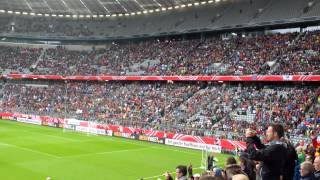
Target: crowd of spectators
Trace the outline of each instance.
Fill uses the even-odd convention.
[[[103,49],[88,51],[79,51],[69,50],[63,47],[52,48],[44,50],[44,55],[33,71],[35,74],[66,75],[126,75],[130,74],[137,75],[246,75],[250,74],[257,75],[274,74],[278,75],[305,74],[319,74],[320,61],[319,57],[320,47],[320,31],[313,31],[311,32],[259,35],[255,36],[241,37],[236,36],[227,38],[215,37],[211,37],[203,40],[199,39],[189,40],[146,40],[137,42],[115,43],[110,44]],[[28,68],[37,57],[41,50],[22,48],[15,48],[15,51],[10,48],[3,48],[0,58],[0,63],[5,64],[18,64],[12,70],[16,70],[21,63],[23,63],[23,68]],[[13,53],[13,51],[27,52],[30,57],[16,63],[11,63],[13,59],[19,59],[21,53]],[[2,66],[5,68],[10,65]]]
[[[308,133],[309,127],[319,120],[319,107],[316,105],[319,97],[320,90],[316,87],[297,87],[268,85],[260,86],[226,85],[228,84],[209,84],[183,103],[172,112],[170,118],[177,121],[182,125],[184,129],[204,129],[212,132],[213,131],[217,134],[229,131],[227,138],[240,138],[244,133],[244,128],[254,128],[260,134],[272,123],[277,122],[286,124],[286,130],[297,135],[304,135]]]
[[[208,158],[206,171],[195,174],[191,164],[188,166],[182,165],[176,166],[175,180],[281,180],[320,180],[320,146],[319,148],[320,139],[315,140],[318,132],[313,132],[311,136],[313,143],[307,146],[303,141],[295,145],[290,142],[290,140],[285,138],[285,128],[280,124],[269,124],[266,134],[267,143],[262,143],[255,130],[247,129],[244,137],[247,145],[246,149],[239,154],[239,164],[234,156],[227,157],[225,164],[223,166],[219,166],[215,163],[220,160],[209,154]],[[167,171],[164,175],[166,180],[173,180],[174,176]]]
[[[244,85],[213,83],[201,83],[139,82],[45,82],[45,85],[6,83],[3,87],[2,91],[0,108],[15,111],[24,111],[39,114],[48,114],[61,117],[73,117],[78,119],[106,121],[108,123],[120,124],[128,126],[150,128],[157,130],[164,130],[187,134],[224,136],[225,131],[229,132],[226,138],[231,139],[238,139],[243,137],[245,128],[253,128],[258,134],[262,134],[269,125],[276,122],[285,124],[286,131],[296,136],[306,136],[320,122],[320,89],[314,85],[307,86],[283,85]]]
[[[0,49],[0,70],[4,70],[8,69],[12,72],[18,72],[22,70],[23,69],[29,69],[37,60],[41,53],[42,49],[36,48],[27,48],[17,47],[1,46]]]
[[[106,121],[110,123],[122,123],[133,126],[140,124],[140,127],[148,124],[155,128],[166,121],[166,114],[170,112],[179,105],[191,96],[199,89],[199,85],[193,85],[183,84],[178,86],[174,84],[160,83],[115,83],[111,82],[105,83],[79,83],[74,82],[66,84],[60,83],[47,85],[43,86],[35,85],[9,84],[5,85],[2,91],[2,99],[1,108],[10,109],[17,111],[21,110],[23,111],[44,114],[50,114],[65,117],[73,117],[86,120],[95,119]]]

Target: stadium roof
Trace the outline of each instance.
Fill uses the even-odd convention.
[[[143,13],[157,11],[163,11],[167,9],[174,9],[193,6],[202,5],[208,3],[217,2],[220,0],[0,0],[0,11],[4,12],[20,14],[35,14],[42,13],[51,14],[86,15],[96,16],[99,15],[106,15],[121,14],[126,15],[136,13]]]

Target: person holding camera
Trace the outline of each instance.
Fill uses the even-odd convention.
[[[269,126],[266,132],[266,137],[270,144],[266,145],[262,144],[261,141],[253,130],[249,129],[246,130],[246,134],[247,152],[250,160],[261,161],[260,166],[261,166],[259,172],[257,172],[260,176],[262,180],[280,180],[283,173],[287,155],[287,145],[281,139],[284,135],[284,129],[282,125],[278,124],[274,124]]]

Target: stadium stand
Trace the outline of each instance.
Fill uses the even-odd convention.
[[[124,128],[163,132],[162,141],[169,132],[178,135],[196,136],[205,143],[201,137],[214,139],[214,143],[224,140],[230,143],[241,142],[240,145],[231,145],[232,152],[240,156],[240,166],[234,158],[227,159],[224,170],[214,167],[209,168],[212,177],[224,179],[247,179],[254,180],[259,171],[266,171],[260,166],[270,166],[264,158],[253,158],[251,153],[264,147],[256,135],[260,137],[263,144],[269,140],[276,141],[273,145],[283,145],[289,158],[289,147],[297,148],[298,155],[293,158],[295,170],[301,169],[296,178],[319,178],[319,152],[320,90],[318,82],[303,82],[304,78],[320,74],[320,29],[313,29],[308,25],[320,25],[320,0],[239,0],[193,1],[155,0],[153,5],[145,1],[121,1],[113,2],[82,0],[78,1],[66,0],[61,4],[53,1],[33,2],[33,3],[14,1],[0,1],[0,39],[0,86],[0,112],[44,116],[52,118],[73,118],[82,122],[86,121]],[[175,81],[128,81],[121,78],[127,76],[175,76],[192,78],[183,82]],[[302,75],[298,82],[251,82],[264,75],[282,75],[282,81],[293,81],[292,75]],[[235,82],[215,81],[193,81],[192,77],[205,76],[213,77],[227,75],[238,78]],[[276,123],[283,124],[286,137],[270,138],[267,129]],[[177,178],[185,179],[193,177],[192,166],[178,166],[176,170]],[[278,28],[298,26],[299,30],[277,33],[271,30],[274,26]],[[82,49],[80,44],[89,41],[100,48]],[[99,79],[101,75],[117,76],[120,80],[111,81]],[[238,82],[240,75],[252,75],[250,82]],[[246,152],[238,153],[238,149],[245,140],[248,146]],[[74,48],[65,47],[65,43],[80,43]],[[269,174],[288,172],[283,169],[272,170]],[[82,76],[83,80],[71,80],[67,77]],[[31,41],[45,44],[24,44],[19,42],[27,42]],[[61,75],[57,79],[42,75]],[[166,180],[173,179],[170,174],[166,173]],[[21,75],[21,80],[13,79],[17,74]],[[100,76],[94,80],[89,80],[89,76]],[[6,43],[7,39],[21,43]],[[280,168],[288,168],[286,163]],[[280,154],[271,152],[271,156]],[[210,161],[215,158],[208,156]],[[252,161],[258,159],[259,163]],[[200,178],[207,179],[205,175]]]
[[[260,135],[272,123],[285,122],[287,130],[294,136],[305,135],[312,127],[313,123],[319,119],[319,108],[317,104],[320,93],[320,89],[315,86],[284,86],[266,85],[262,86],[254,85],[243,86],[239,85],[204,84],[158,83],[80,83],[72,82],[67,84],[61,83],[51,83],[46,85],[6,83],[2,89],[3,94],[0,109],[12,112],[29,113],[62,117],[71,117],[85,120],[98,119],[107,123],[112,123],[142,128],[151,128],[156,130],[175,131],[181,133],[203,135],[209,135],[213,132],[218,136],[227,131],[230,132],[227,139],[238,139],[242,137],[246,128],[254,128]]]
[[[301,33],[293,33],[260,35],[253,37],[232,37],[228,39],[223,39],[220,37],[214,37],[203,40],[198,39],[185,41],[177,40],[154,41],[150,40],[132,43],[128,43],[112,44],[108,47],[103,49],[87,51],[79,51],[71,50],[61,47],[45,49],[12,48],[6,47],[1,49],[0,62],[3,64],[2,69],[8,72],[17,72],[24,68],[26,72],[32,68],[33,73],[44,75],[220,75],[246,75],[257,74],[261,75],[268,74],[284,74],[288,75],[293,74],[319,74],[320,31],[314,31],[310,32],[306,31]],[[10,66],[12,57],[15,62],[16,67]],[[21,59],[25,53],[28,59]],[[15,51],[19,53],[11,53]]]

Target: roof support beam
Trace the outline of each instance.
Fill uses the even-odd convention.
[[[53,11],[51,7],[50,7],[46,0],[43,0],[43,1],[47,6],[52,13]]]
[[[128,10],[118,1],[120,0],[114,0],[126,11],[124,12],[128,12]]]
[[[87,10],[90,14],[93,14],[91,11],[82,0],[79,0],[81,3]]]
[[[109,15],[110,13],[110,12],[108,8],[99,0],[96,1],[105,9],[105,10]]]
[[[27,0],[24,0],[30,10],[33,11],[33,9],[30,4]]]

